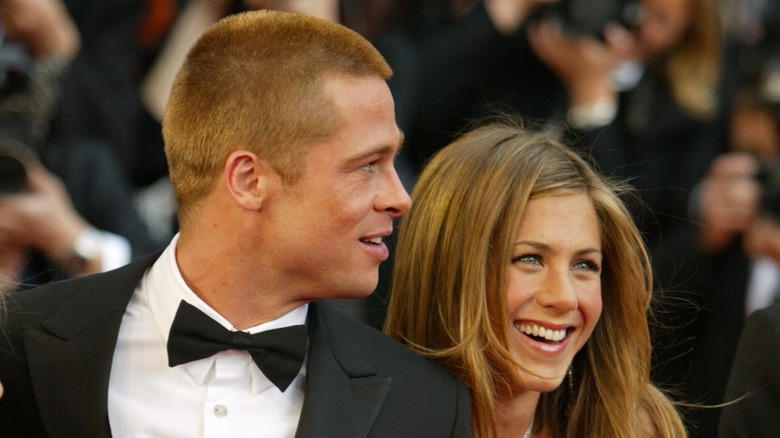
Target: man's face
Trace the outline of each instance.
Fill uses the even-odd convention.
[[[308,298],[359,297],[369,295],[377,286],[379,264],[389,257],[388,248],[381,240],[393,231],[393,220],[408,210],[411,200],[401,183],[394,167],[393,160],[401,145],[402,135],[395,122],[393,99],[385,82],[379,77],[361,78],[334,77],[327,81],[326,88],[342,121],[340,128],[331,138],[312,144],[302,158],[305,162],[305,171],[298,181],[281,189],[274,203],[269,225],[273,240],[273,262],[290,280],[292,286]]]

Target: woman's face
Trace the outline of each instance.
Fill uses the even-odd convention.
[[[681,42],[691,22],[691,16],[692,0],[642,0],[640,23],[637,29],[637,43],[640,59],[650,60],[664,55]]]
[[[508,274],[506,329],[510,349],[521,366],[517,371],[515,383],[517,389],[544,392],[551,391],[560,385],[575,355],[589,338],[601,314],[601,284],[602,248],[597,217],[592,202],[586,193],[539,197],[528,202],[517,231]]]

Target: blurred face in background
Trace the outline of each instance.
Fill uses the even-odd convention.
[[[731,149],[735,151],[747,152],[753,154],[763,161],[770,161],[778,157],[778,149],[780,145],[779,124],[777,116],[771,108],[755,104],[744,103],[735,106],[730,122],[731,142]]]
[[[326,19],[335,22],[339,22],[339,0],[243,0],[244,5],[250,9],[268,9],[286,11],[314,17]]]
[[[657,59],[670,51],[682,41],[692,19],[693,0],[641,0],[640,22],[636,30],[638,58],[647,61]]]

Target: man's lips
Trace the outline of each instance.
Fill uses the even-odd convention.
[[[371,234],[368,234],[358,239],[363,243],[374,244],[378,245],[383,243],[383,239],[391,235],[393,231],[392,227]]]
[[[392,233],[392,229],[378,233],[369,235],[358,239],[381,263],[389,258],[389,250],[383,241],[384,237],[388,236]]]

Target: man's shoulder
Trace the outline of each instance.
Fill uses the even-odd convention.
[[[81,290],[90,285],[94,280],[91,275],[77,278],[56,281],[37,286],[32,288],[13,291],[6,296],[4,301],[5,309],[11,318],[17,314],[31,317],[35,315],[46,315],[59,309]]]
[[[764,309],[764,313],[765,312],[769,318],[773,320],[775,324],[780,325],[780,303],[776,303]]]
[[[29,319],[42,318],[55,312],[77,297],[84,300],[83,304],[89,304],[89,297],[105,302],[115,299],[124,299],[125,294],[129,298],[127,291],[132,291],[146,270],[156,257],[142,259],[111,271],[52,282],[29,289],[20,289],[7,294],[4,298],[4,307],[11,321],[18,317]]]
[[[323,332],[315,335],[312,360],[325,358],[323,362],[337,362],[348,377],[352,385],[378,385],[387,389],[382,398],[382,407],[377,416],[372,429],[376,436],[470,437],[470,404],[469,391],[460,380],[433,360],[413,351],[406,346],[368,325],[354,319],[326,305],[315,303],[315,315],[322,318],[315,326]],[[329,366],[331,377],[339,374]],[[331,382],[335,385],[345,381],[340,378]],[[323,341],[329,345],[329,351],[324,351]],[[400,424],[397,418],[405,418]]]
[[[407,377],[422,376],[435,379],[439,378],[447,382],[453,383],[458,380],[450,373],[433,360],[418,353],[373,327],[349,317],[327,304],[317,303],[321,312],[328,314],[329,323],[339,325],[339,336],[347,336],[350,343],[356,347],[364,359],[377,369],[389,374],[401,374]]]
[[[742,337],[745,338],[755,337],[757,335],[761,337],[772,337],[777,336],[777,331],[780,330],[780,303],[776,303],[772,305],[754,312],[746,319]]]

